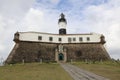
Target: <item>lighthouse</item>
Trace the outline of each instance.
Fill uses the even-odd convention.
[[[58,20],[59,32],[59,34],[47,33],[33,31],[21,32],[16,32],[14,35],[14,39],[15,45],[9,55],[5,63],[9,64],[14,63],[20,63],[24,61],[25,63],[32,62],[40,62],[41,59],[44,62],[64,62],[68,62],[72,60],[75,61],[97,61],[106,60],[110,60],[110,57],[107,51],[104,46],[105,42],[106,44],[105,37],[103,34],[95,33],[90,33],[72,34],[67,33],[66,29],[67,23],[67,21],[64,14],[62,13],[61,12],[60,17]]]
[[[61,35],[65,35],[67,33],[66,30],[67,20],[66,22],[65,15],[62,13],[61,13],[59,21],[58,19],[59,31],[60,36]]]

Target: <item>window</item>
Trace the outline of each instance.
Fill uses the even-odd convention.
[[[53,41],[53,38],[51,37],[49,37],[49,41]]]
[[[42,36],[38,36],[38,40],[42,40]]]
[[[90,41],[90,39],[91,38],[87,37],[87,41]]]
[[[81,37],[80,36],[79,41],[83,41],[83,38]]]
[[[71,42],[71,38],[68,38],[68,42],[70,43]]]
[[[73,38],[73,41],[76,41],[76,38]]]
[[[58,38],[58,41],[62,41],[62,38]]]

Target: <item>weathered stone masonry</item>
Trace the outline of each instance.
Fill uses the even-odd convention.
[[[47,43],[43,43],[27,42],[18,42],[20,43],[16,43],[16,44],[9,56],[7,60],[6,59],[6,63],[15,63],[22,62],[23,58],[25,62],[36,62],[40,61],[41,58],[44,61],[55,61],[55,50],[59,48],[57,47],[61,44],[57,44],[51,43],[53,44]],[[66,55],[67,61],[70,61],[71,59],[76,61],[81,60],[86,60],[84,59],[93,60],[107,60],[111,58],[109,56],[103,45],[99,43],[95,44],[96,43],[92,44],[92,43],[90,44],[63,44],[63,48],[67,50],[66,51],[67,57]]]

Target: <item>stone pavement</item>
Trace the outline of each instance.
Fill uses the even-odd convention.
[[[74,80],[111,80],[106,78],[105,78],[101,76],[95,74],[87,71],[79,68],[73,65],[66,63],[60,63],[60,64],[65,70],[66,71],[67,71]]]

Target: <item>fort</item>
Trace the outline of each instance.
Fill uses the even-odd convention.
[[[110,57],[107,51],[104,46],[105,42],[106,44],[105,38],[103,34],[94,33],[80,34],[67,34],[66,25],[67,27],[67,19],[66,21],[65,16],[62,12],[58,21],[59,30],[59,34],[46,33],[38,32],[16,32],[14,36],[15,45],[11,52],[10,53],[5,63],[19,63],[23,61],[26,62],[39,62],[41,59],[43,62],[50,61],[54,61],[58,62],[62,61],[63,62],[67,62],[71,60],[77,61],[82,60],[92,60],[96,61],[105,60],[109,60],[110,58]]]

